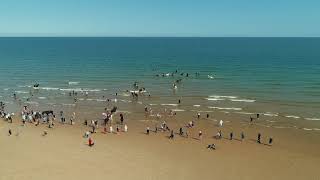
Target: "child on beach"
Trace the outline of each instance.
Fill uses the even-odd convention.
[[[12,134],[12,132],[10,128],[8,131],[8,135],[11,136]]]
[[[120,116],[120,120],[121,126],[123,124],[124,120],[123,114],[121,112]]]
[[[90,137],[88,140],[88,144],[91,148],[94,144],[94,142],[92,138]]]

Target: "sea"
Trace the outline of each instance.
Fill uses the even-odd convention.
[[[74,91],[79,93],[78,101],[93,101],[92,106],[105,102],[107,98],[114,99],[123,97],[123,102],[132,103],[130,91],[134,89],[133,85],[136,81],[139,86],[146,88],[147,96],[154,99],[161,105],[175,107],[180,98],[181,103],[188,102],[189,110],[199,108],[204,111],[211,109],[249,114],[260,113],[266,116],[280,116],[302,121],[320,122],[320,38],[210,38],[134,37],[1,37],[0,42],[0,101],[5,102],[7,111],[18,112],[25,104],[47,109],[51,107],[75,106],[74,98],[69,98],[69,93]],[[152,106],[152,100],[147,101],[141,100],[140,104]],[[39,84],[39,88],[34,88],[34,84]],[[15,93],[18,99],[12,98]],[[114,96],[117,92],[120,97]],[[85,97],[85,92],[90,97]]]

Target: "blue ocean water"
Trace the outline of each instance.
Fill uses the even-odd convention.
[[[242,101],[241,107],[247,107],[247,111],[260,112],[272,112],[305,117],[320,117],[320,38],[102,38],[0,38],[0,94],[2,100],[10,101],[10,96],[15,92],[26,100],[31,85],[38,83],[54,96],[60,94],[56,91],[68,91],[68,89],[82,88],[93,92],[100,91],[116,92],[132,88],[133,82],[137,81],[145,87],[153,95],[161,97],[197,97],[200,103],[207,97],[211,95],[228,96],[238,96],[238,100],[244,99],[255,100],[255,102],[246,104]],[[172,93],[172,83],[179,78],[183,79],[176,92]],[[173,73],[177,69],[179,73],[172,77],[156,77],[156,74]],[[189,73],[189,77],[179,76],[181,72]],[[210,79],[207,75],[212,75],[215,79]],[[197,77],[195,73],[201,74]]]

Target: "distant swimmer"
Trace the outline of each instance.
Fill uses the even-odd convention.
[[[181,104],[181,100],[179,98],[178,103],[179,104]]]
[[[256,116],[258,120],[260,116],[260,115],[259,112]]]
[[[207,119],[209,118],[209,114],[206,115]]]
[[[212,75],[208,75],[209,80],[210,79],[214,79],[214,76]]]

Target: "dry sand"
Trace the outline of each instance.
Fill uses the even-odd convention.
[[[43,124],[37,127],[28,123],[24,127],[16,120],[12,125],[0,119],[0,180],[23,179],[41,180],[60,179],[140,179],[225,179],[251,180],[262,179],[288,179],[292,180],[299,179],[320,179],[319,171],[320,165],[320,132],[297,129],[280,129],[270,128],[259,125],[249,125],[244,121],[237,120],[236,116],[228,118],[236,120],[227,122],[222,129],[223,135],[227,138],[229,133],[233,130],[235,138],[239,138],[240,131],[247,133],[245,141],[223,139],[215,140],[212,136],[217,132],[218,128],[214,119],[202,119],[197,122],[195,128],[189,130],[189,138],[184,138],[176,135],[174,140],[167,139],[169,132],[164,133],[158,132],[145,135],[144,131],[147,126],[154,130],[155,121],[128,121],[129,132],[117,134],[101,134],[102,128],[99,128],[98,133],[91,135],[95,141],[94,147],[88,147],[87,140],[81,136],[90,128],[78,124],[73,126],[56,123],[55,129],[49,129]],[[178,116],[177,118],[167,121],[169,126],[177,131],[180,126],[188,121]],[[258,132],[262,132],[262,139],[264,143],[271,134],[275,142],[272,146],[257,144],[255,140]],[[211,143],[217,144],[217,150],[209,150],[205,147]],[[201,141],[196,139],[199,130],[203,131],[205,137]],[[8,128],[13,129],[13,136],[8,136]],[[44,130],[48,130],[48,136],[41,136]]]

